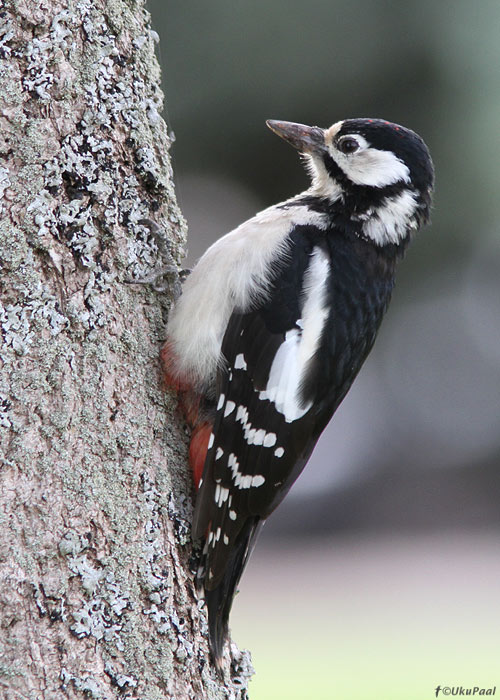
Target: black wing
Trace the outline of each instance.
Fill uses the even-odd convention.
[[[353,266],[348,246],[344,256],[341,243],[332,248],[325,240],[296,229],[293,239],[293,253],[280,270],[267,301],[258,308],[247,314],[232,313],[222,345],[226,366],[219,374],[217,390],[217,410],[213,430],[213,441],[208,452],[196,506],[193,527],[193,538],[206,537],[202,568],[198,574],[207,600],[212,643],[216,660],[220,655],[233,595],[250,551],[259,523],[270,514],[284,497],[303,468],[321,432],[347,391],[372,344],[387,301],[377,305],[380,290],[367,294],[367,280],[358,270],[360,260]],[[318,251],[328,263],[321,289],[329,312],[322,316],[319,338],[312,355],[305,354],[298,366],[301,374],[300,388],[291,412],[268,391],[270,378],[287,393],[287,382],[293,379],[290,363],[281,361],[284,345],[294,339],[300,344],[307,332],[303,320],[310,325],[319,323],[317,315],[305,313],[306,293],[304,286],[306,272]],[[374,315],[373,304],[381,309]]]

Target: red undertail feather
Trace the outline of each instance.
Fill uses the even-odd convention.
[[[189,452],[189,459],[195,485],[197,489],[202,475],[210,437],[212,430],[212,423],[207,420],[200,410],[200,405],[202,397],[193,387],[188,380],[182,377],[176,369],[175,353],[170,343],[166,342],[161,351],[161,362],[163,370],[163,379],[165,387],[177,393],[179,407],[186,421],[192,430]]]

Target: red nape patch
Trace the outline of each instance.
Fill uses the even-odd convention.
[[[212,432],[212,423],[205,422],[194,429],[191,438],[189,450],[189,461],[193,473],[193,477],[196,489],[198,489],[200,480],[202,476],[207,453],[209,440]]]

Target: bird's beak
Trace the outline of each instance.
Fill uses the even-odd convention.
[[[312,154],[319,154],[325,150],[325,135],[324,130],[318,127],[284,121],[272,120],[267,120],[266,124],[271,130],[299,151]]]

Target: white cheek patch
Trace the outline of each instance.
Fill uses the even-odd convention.
[[[260,399],[272,401],[277,411],[285,417],[286,422],[292,422],[301,418],[312,407],[312,401],[305,404],[301,401],[300,392],[301,383],[311,360],[317,351],[324,327],[329,315],[329,308],[327,303],[326,287],[330,270],[329,260],[325,252],[317,246],[313,251],[310,264],[304,276],[303,295],[304,301],[301,320],[297,321],[299,328],[288,331],[273,360],[266,389],[258,393]]]
[[[360,151],[349,155],[341,153],[333,145],[329,152],[332,157],[353,184],[381,188],[400,182],[410,182],[410,172],[407,166],[391,151],[378,150],[369,146],[364,139],[366,145]],[[357,141],[363,138],[355,135]]]

